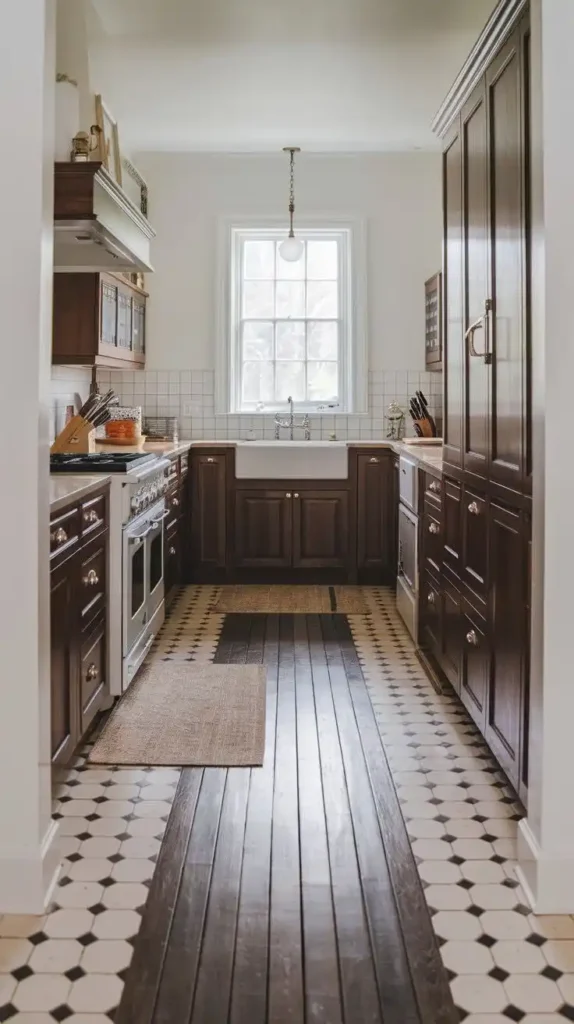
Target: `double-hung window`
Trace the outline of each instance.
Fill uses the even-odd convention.
[[[360,406],[358,375],[361,368],[357,355],[361,347],[357,315],[356,277],[353,259],[356,243],[351,226],[332,228],[305,228],[296,232],[304,245],[303,256],[294,263],[281,258],[280,244],[286,236],[283,229],[232,228],[227,237],[228,272],[226,279],[228,314],[224,321],[227,335],[223,366],[219,366],[226,394],[220,404],[229,413],[268,413],[284,408],[290,397],[297,407],[307,411],[352,412]]]

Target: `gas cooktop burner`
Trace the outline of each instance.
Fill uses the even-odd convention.
[[[84,472],[125,473],[157,459],[156,455],[148,453],[103,453],[85,454],[59,453],[50,455],[50,472],[66,472],[79,473]]]

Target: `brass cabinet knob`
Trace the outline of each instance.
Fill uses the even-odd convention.
[[[285,497],[289,499],[292,497],[292,496],[291,492],[286,492]]]
[[[438,534],[440,529],[438,524],[434,522],[431,522],[428,529],[430,533],[434,535]]]
[[[88,524],[98,522],[99,518],[98,514],[96,510],[93,509],[84,513],[84,522]]]
[[[98,671],[97,667],[95,663],[91,663],[88,668],[86,674],[86,680],[91,681],[98,677]]]
[[[66,531],[61,527],[55,531],[51,533],[51,540],[57,544],[60,545],[68,541],[68,535]]]
[[[215,461],[214,457],[207,457],[207,462],[210,463],[214,463]]]
[[[369,461],[374,464],[378,464],[379,460],[377,457],[371,457]]]
[[[175,496],[172,500],[172,506],[174,507],[178,507],[180,503],[179,499],[176,497]]]
[[[473,501],[468,504],[468,512],[473,515],[480,515],[480,507],[476,501]]]
[[[168,551],[168,552],[170,556],[174,556],[176,553],[176,548],[172,546],[171,546]]]
[[[89,586],[96,586],[99,582],[99,577],[94,569],[90,569],[87,574],[83,577],[82,581],[84,585]]]
[[[432,481],[429,485],[429,490],[434,493],[440,493],[440,485],[441,484],[436,481]]]
[[[466,640],[469,645],[474,646],[478,646],[479,642],[477,634],[475,630],[471,629],[466,635]]]
[[[436,601],[436,597],[435,593],[431,591],[428,595],[427,600],[430,605],[434,605]]]
[[[298,499],[299,497],[299,493],[297,492],[295,492],[293,496],[294,496],[294,498]]]

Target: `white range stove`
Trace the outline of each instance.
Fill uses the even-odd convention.
[[[98,473],[111,474],[109,545],[109,599],[108,603],[109,669],[110,694],[119,697],[129,686],[143,662],[165,618],[164,589],[164,521],[167,516],[164,497],[167,486],[168,459],[142,453],[99,453],[91,455],[52,455],[50,465],[51,472]]]

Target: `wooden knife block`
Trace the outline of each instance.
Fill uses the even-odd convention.
[[[62,453],[89,454],[96,452],[95,430],[90,422],[76,414],[66,425],[54,441],[50,450],[51,454]]]

